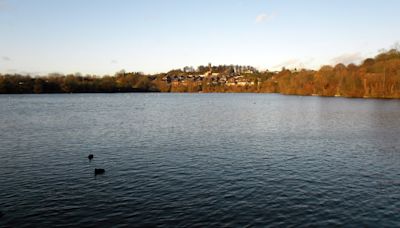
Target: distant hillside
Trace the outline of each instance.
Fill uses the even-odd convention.
[[[374,58],[368,58],[360,65],[351,64],[347,65],[339,64],[335,66],[324,66],[317,71],[303,69],[299,70],[291,70],[283,69],[278,72],[259,72],[251,66],[237,66],[233,65],[213,66],[200,66],[196,69],[189,67],[155,75],[146,75],[139,73],[131,73],[119,72],[113,76],[99,77],[95,76],[65,75],[55,74],[44,77],[34,77],[19,75],[0,75],[0,93],[5,94],[34,93],[92,93],[103,92],[107,93],[118,92],[241,92],[276,93],[298,95],[337,96],[352,97],[391,98],[400,98],[400,50],[393,49],[378,55]]]

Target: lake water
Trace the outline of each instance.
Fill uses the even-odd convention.
[[[400,227],[400,101],[287,96],[268,94],[62,94],[56,95],[0,95],[0,211],[4,214],[0,219],[0,227],[45,226],[69,226],[73,227],[112,226],[206,227],[309,226],[375,226]],[[105,175],[94,176],[94,168],[105,168]],[[87,158],[88,153],[96,156],[90,163]]]

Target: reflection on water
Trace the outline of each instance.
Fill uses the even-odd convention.
[[[283,225],[324,226],[329,225],[400,226],[400,141],[400,102],[396,100],[375,100],[305,97],[258,94],[66,94],[62,95],[0,95],[0,210],[4,215],[0,220],[0,226],[53,226],[57,225],[78,226],[108,225],[167,226],[244,226]],[[94,168],[105,168],[106,174],[94,176]],[[90,163],[87,158],[88,154],[96,155]]]

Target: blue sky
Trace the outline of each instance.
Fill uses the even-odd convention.
[[[205,65],[209,62],[215,64],[230,64],[251,65],[261,69],[279,69],[283,66],[317,68],[324,64],[328,64],[357,62],[366,57],[373,56],[382,48],[389,48],[396,42],[400,41],[400,1],[396,0],[329,0],[196,0],[27,0],[0,0],[0,73],[17,73],[46,74],[51,72],[70,73],[80,72],[84,74],[112,74],[122,69],[129,71],[141,71],[147,73],[163,72],[177,67]]]

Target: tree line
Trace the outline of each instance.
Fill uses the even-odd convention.
[[[180,80],[179,77],[189,77],[194,74],[207,72],[209,67],[201,66],[196,69],[190,68],[180,69],[154,75],[147,75],[136,72],[127,73],[122,71],[117,73],[113,76],[81,76],[80,74],[68,75],[53,74],[43,77],[34,77],[16,74],[11,74],[0,75],[0,93],[5,94],[40,93],[104,93],[127,92],[243,92],[276,93],[295,95],[307,95],[330,96],[387,98],[400,98],[400,53],[397,48],[381,53],[374,57],[366,59],[359,65],[351,64],[347,65],[339,64],[332,66],[324,66],[317,70],[293,70],[283,69],[278,72],[259,72],[250,66],[243,69],[253,69],[252,73],[241,73],[242,80],[246,80],[250,84],[228,86],[228,83],[220,83],[220,78],[210,77],[200,78],[203,80],[191,79]],[[228,66],[213,66],[211,71],[230,76],[233,72],[232,65]],[[166,77],[171,78],[179,78],[175,81],[165,80]],[[240,67],[235,66],[235,71]]]
[[[400,52],[395,49],[380,54],[373,58],[369,58],[363,61],[361,65],[350,64],[346,66],[343,64],[338,64],[335,66],[322,66],[319,71],[302,70],[298,72],[291,72],[286,70],[282,71],[275,75],[273,80],[268,80],[261,84],[260,92],[275,92],[285,94],[308,95],[331,96],[358,97],[391,98],[400,98]]]
[[[72,75],[53,74],[43,77],[33,77],[15,74],[13,75],[0,75],[0,93],[5,94],[45,93],[104,93],[127,92],[154,92],[158,91],[151,82],[152,78],[146,75],[139,73],[126,73],[118,73],[114,76],[106,76],[102,77],[92,76],[82,76],[78,74]]]

